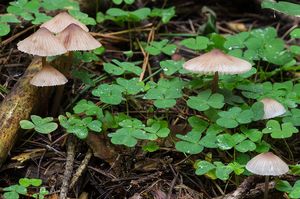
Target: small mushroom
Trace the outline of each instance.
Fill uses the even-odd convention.
[[[283,115],[286,111],[283,105],[277,101],[273,99],[269,98],[265,98],[259,101],[262,102],[264,106],[264,114],[263,119],[268,119]]]
[[[215,49],[207,53],[203,54],[184,63],[183,67],[187,70],[194,73],[203,74],[214,74],[214,78],[213,82],[212,89],[215,93],[218,87],[218,74],[242,74],[252,69],[251,63],[250,63],[242,59],[228,55],[217,49]]]
[[[67,83],[68,81],[66,77],[63,74],[53,67],[47,64],[47,65],[44,66],[41,71],[40,71],[31,79],[30,83],[35,86],[39,87],[43,87],[54,86],[63,85]]]
[[[264,199],[267,199],[268,197],[269,177],[270,176],[279,176],[284,174],[288,172],[289,168],[287,164],[277,156],[275,155],[271,152],[266,152],[268,153],[263,153],[256,156],[251,159],[246,165],[246,169],[252,173],[255,174],[265,176],[265,188]]]
[[[46,28],[52,32],[56,34],[62,31],[69,25],[73,23],[81,27],[84,31],[88,32],[90,30],[84,24],[80,22],[76,19],[70,15],[66,12],[62,12],[60,13],[48,21],[41,25],[41,27],[45,27]]]
[[[81,27],[75,24],[70,24],[70,25],[66,27],[63,31],[58,34],[57,33],[57,37],[61,43],[63,43],[65,47],[68,51],[84,51],[93,50],[97,48],[102,46],[101,43],[91,36],[88,32],[84,31]]]
[[[25,39],[21,41],[17,44],[18,50],[30,54],[40,56],[42,57],[42,66],[45,67],[46,65],[46,57],[49,56],[53,56],[63,54],[67,52],[67,51],[63,44],[46,28],[41,28]]]
[[[44,28],[41,28],[25,39],[19,42],[18,42],[17,46],[18,50],[19,50],[26,53],[43,57],[52,56],[63,54],[67,52],[66,48],[64,46],[48,29]]]

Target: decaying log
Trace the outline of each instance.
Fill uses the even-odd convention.
[[[12,148],[18,136],[19,122],[24,119],[27,119],[30,115],[33,109],[37,104],[38,100],[38,89],[28,83],[35,73],[41,69],[41,61],[35,59],[31,63],[26,70],[24,74],[15,85],[9,95],[7,95],[0,105],[0,168],[5,160],[9,152]]]

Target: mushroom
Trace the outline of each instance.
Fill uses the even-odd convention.
[[[70,25],[66,27],[63,31],[57,34],[57,38],[61,41],[60,42],[64,44],[65,48],[69,51],[82,51],[93,50],[97,48],[102,46],[101,43],[91,36],[88,32],[84,31],[81,27],[75,24],[70,24]]]
[[[183,67],[187,70],[194,73],[203,74],[214,74],[214,77],[212,87],[213,92],[217,91],[218,85],[218,79],[219,79],[218,75],[221,74],[242,74],[252,69],[251,63],[250,63],[242,59],[228,55],[217,49],[214,49],[214,50],[199,56],[188,61],[184,63]]]
[[[45,67],[46,65],[46,57],[49,56],[53,56],[63,54],[67,52],[66,48],[64,46],[48,29],[44,28],[41,28],[25,39],[21,41],[17,44],[18,50],[30,54],[40,56],[42,57],[42,66]]]
[[[255,174],[265,176],[265,186],[264,199],[268,198],[269,175],[270,176],[279,176],[284,174],[288,172],[289,168],[287,164],[277,156],[275,155],[271,152],[266,152],[268,153],[263,153],[256,156],[251,159],[246,165],[246,169],[252,173]]]
[[[25,39],[19,42],[18,42],[17,46],[18,50],[19,50],[26,53],[34,55],[41,56],[43,61],[43,65],[45,65],[46,57],[49,56],[53,56],[63,54],[67,52],[66,48],[64,46],[48,29],[44,28],[41,28]]]
[[[50,86],[55,86],[62,85],[66,84],[68,80],[66,78],[63,74],[53,67],[50,65],[48,64],[44,66],[41,71],[40,71],[31,79],[30,83],[35,86],[39,87]]]
[[[259,101],[262,102],[264,106],[264,114],[263,119],[268,119],[276,117],[284,114],[286,111],[283,105],[277,101],[273,99],[269,98],[265,98]]]
[[[61,12],[53,18],[41,25],[41,27],[45,27],[46,28],[52,32],[56,34],[62,31],[69,25],[73,23],[74,24],[78,25],[82,29],[87,32],[90,30],[85,26],[85,25],[74,18],[66,12]]]
[[[102,46],[102,44],[94,38],[87,32],[80,27],[79,25],[72,23],[67,26],[64,30],[56,35],[57,39],[62,43],[64,44],[65,48],[69,51],[68,58],[68,62],[66,66],[66,71],[69,71],[72,65],[73,54],[72,51],[82,51],[93,50],[97,48]],[[54,103],[52,111],[52,115],[55,115],[58,109],[61,100],[64,87],[60,87],[57,91],[58,94],[56,96],[54,100]]]

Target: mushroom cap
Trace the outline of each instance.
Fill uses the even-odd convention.
[[[246,168],[249,171],[254,174],[265,176],[277,176],[282,175],[288,172],[289,170],[289,168],[287,164],[277,156],[275,155],[271,152],[266,152],[268,153],[263,153],[258,155],[254,157],[247,163]]]
[[[94,38],[88,33],[86,32],[76,24],[70,24],[70,25],[63,30],[63,31],[58,34],[57,33],[57,38],[64,44],[65,48],[69,51],[83,51],[92,50],[102,46],[102,44]]]
[[[30,84],[31,84],[38,87],[51,86],[63,85],[68,82],[67,78],[60,72],[58,70],[48,64],[45,66],[31,79]]]
[[[217,49],[215,49],[207,53],[203,54],[184,63],[183,67],[187,70],[195,73],[204,74],[212,74],[216,72],[220,73],[221,74],[240,74],[244,73],[248,71],[252,68],[251,63],[248,62],[242,59],[228,55]]]
[[[284,114],[286,111],[283,105],[277,101],[273,99],[269,98],[265,98],[260,101],[261,102],[264,104],[264,114],[263,119],[268,119],[276,117]]]
[[[63,54],[67,52],[66,48],[64,46],[48,29],[45,28],[41,28],[25,39],[19,42],[18,42],[17,46],[18,50],[29,54],[41,56],[45,57],[48,56],[53,56]]]
[[[86,25],[85,25],[70,15],[66,12],[61,12],[54,17],[48,21],[42,24],[41,27],[45,27],[46,28],[52,32],[56,34],[62,31],[69,25],[73,23],[81,27],[84,31],[88,32],[89,30]]]

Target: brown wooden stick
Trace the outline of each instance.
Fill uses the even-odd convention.
[[[77,141],[73,135],[69,135],[67,145],[67,154],[66,163],[63,180],[62,179],[62,184],[61,188],[60,195],[59,199],[66,199],[69,188],[69,181],[70,181],[73,170],[73,166],[75,155],[75,150]]]
[[[80,165],[77,169],[71,180],[71,182],[69,188],[70,189],[74,188],[73,187],[77,182],[79,178],[85,170],[87,167],[92,156],[92,150],[89,148],[85,156]]]
[[[41,69],[42,65],[40,59],[34,59],[27,69],[23,76],[21,77],[12,90],[9,95],[7,95],[0,105],[0,167],[4,162],[9,152],[12,148],[18,136],[19,122],[24,119],[27,119],[30,115],[34,108],[38,103],[38,88],[31,85],[29,82],[34,75]]]

